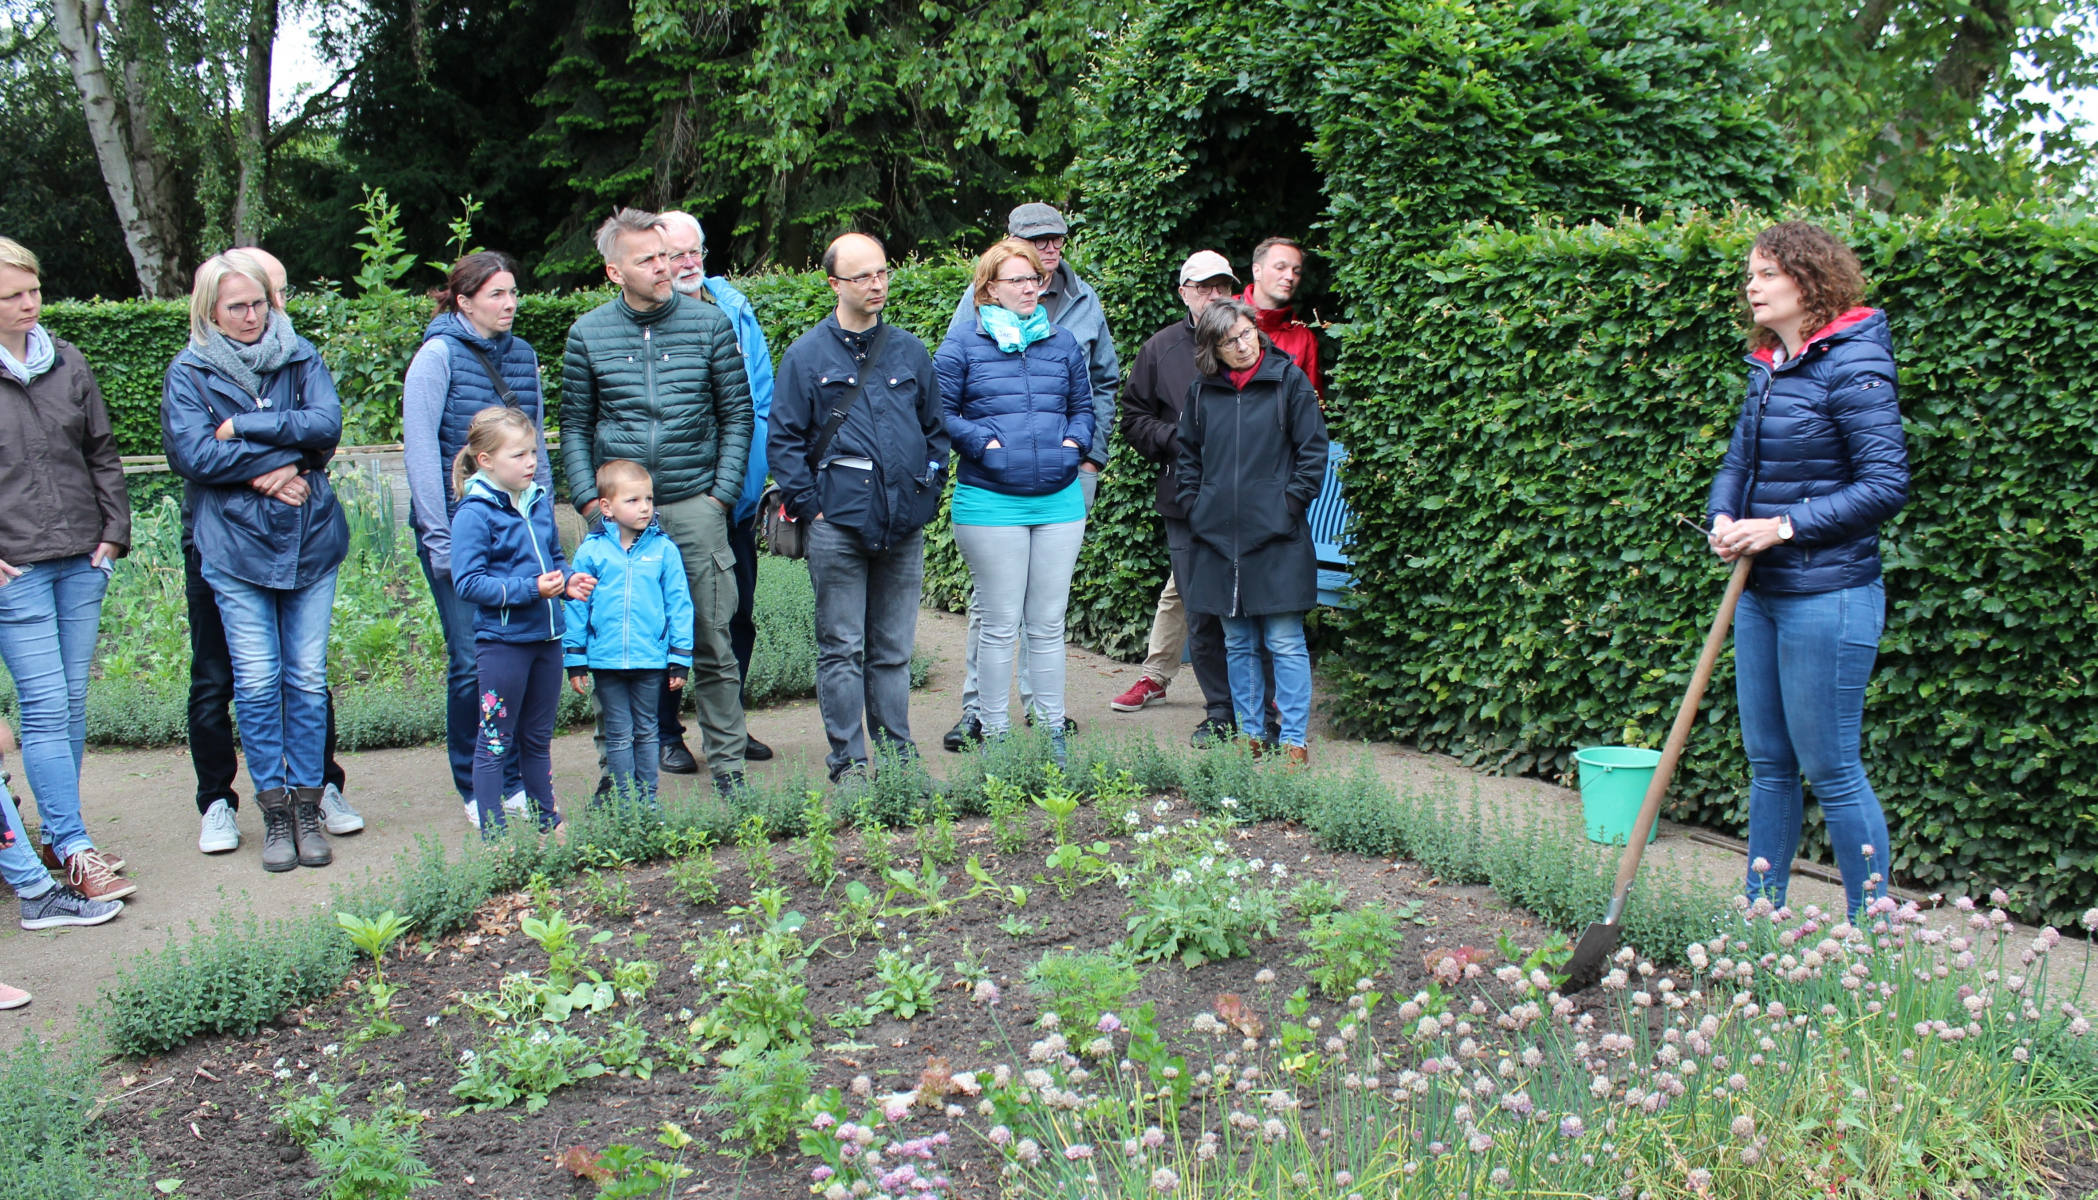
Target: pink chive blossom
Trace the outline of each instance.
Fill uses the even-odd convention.
[[[1089,1145],[1081,1143],[1068,1146],[1064,1152],[1064,1156],[1071,1161],[1087,1160],[1093,1158],[1093,1148]]]
[[[1141,1143],[1145,1148],[1156,1149],[1163,1145],[1165,1138],[1162,1129],[1156,1126],[1149,1126],[1141,1136]]]
[[[989,980],[984,980],[977,983],[972,994],[973,1000],[977,1003],[996,1006],[1000,1001],[1001,993],[998,987]]]
[[[835,1173],[831,1167],[826,1165],[816,1167],[811,1173],[812,1182],[821,1183],[831,1178]]]
[[[1562,1136],[1569,1138],[1580,1138],[1584,1131],[1584,1123],[1579,1116],[1566,1116],[1559,1124],[1559,1131]]]
[[[1120,1031],[1123,1027],[1122,1022],[1112,1013],[1106,1013],[1099,1018],[1096,1027],[1099,1032],[1110,1034]]]
[[[2098,907],[2094,907],[2083,914],[2080,923],[2087,931],[2098,932]]]
[[[1006,1126],[1001,1124],[992,1127],[988,1132],[988,1138],[994,1145],[1002,1147],[1011,1143],[1012,1139],[1012,1131]]]
[[[1769,873],[1772,868],[1772,864],[1767,858],[1759,856],[1751,864],[1751,870],[1760,875]]]
[[[1178,1187],[1179,1177],[1169,1169],[1161,1167],[1155,1171],[1151,1177],[1150,1185],[1153,1190],[1162,1193],[1170,1193]]]

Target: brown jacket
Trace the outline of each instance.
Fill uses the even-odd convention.
[[[16,566],[90,553],[104,541],[129,549],[131,515],[119,454],[102,394],[81,352],[70,343],[54,338],[57,364],[25,387],[12,374],[0,369],[0,559]]]

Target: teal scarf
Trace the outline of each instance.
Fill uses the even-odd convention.
[[[1055,328],[1047,316],[1044,307],[1038,304],[1031,315],[1023,319],[1003,306],[980,304],[977,311],[984,331],[995,341],[1001,351],[1008,353],[1023,352],[1028,346],[1051,337]]]

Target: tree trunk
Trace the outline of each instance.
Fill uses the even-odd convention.
[[[91,140],[143,292],[150,297],[177,298],[189,291],[178,260],[180,239],[169,189],[171,176],[161,152],[154,143],[138,100],[141,90],[132,71],[125,71],[125,95],[119,96],[102,52],[102,28],[107,16],[102,0],[52,0],[55,30],[80,96]]]
[[[251,0],[245,39],[245,76],[237,146],[239,170],[234,213],[234,237],[238,245],[260,245],[267,225],[267,193],[271,135],[270,123],[271,59],[279,22],[278,0]]]

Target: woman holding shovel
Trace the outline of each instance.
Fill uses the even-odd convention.
[[[1820,227],[1787,221],[1762,231],[1749,256],[1743,296],[1752,322],[1746,402],[1710,494],[1711,546],[1725,562],[1753,556],[1751,580],[1739,603],[1734,635],[1738,704],[1751,771],[1748,894],[1782,906],[1803,823],[1802,773],[1821,804],[1853,919],[1870,900],[1883,896],[1891,859],[1886,819],[1861,763],[1860,731],[1865,690],[1874,665],[1886,609],[1877,532],[1906,502],[1909,475],[1888,323],[1883,311],[1859,305],[1865,288],[1860,265],[1850,248]]]

